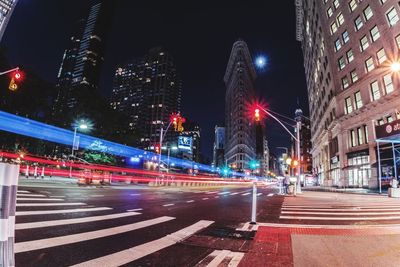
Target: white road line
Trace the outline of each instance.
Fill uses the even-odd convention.
[[[72,203],[17,203],[17,207],[33,207],[50,206],[73,206],[86,205],[86,203],[78,202],[74,202]]]
[[[236,195],[240,193],[237,192],[233,192],[235,193],[231,193],[230,195]]]
[[[144,209],[140,208],[135,208],[137,209],[132,209],[126,210],[129,212],[141,211]]]
[[[202,200],[208,200],[210,198],[202,198]]]
[[[337,208],[328,209],[312,208],[281,208],[282,211],[330,211],[334,212],[339,211],[350,211],[348,212],[355,211],[400,211],[400,209],[396,208],[384,208],[380,209],[372,208],[371,209],[367,208],[359,209],[361,208],[347,208],[343,209]]]
[[[17,193],[32,193],[30,191],[22,190],[17,190]]]
[[[274,196],[274,193],[271,193],[267,195],[268,197],[273,196]]]
[[[74,224],[90,222],[113,219],[131,216],[138,215],[142,213],[132,212],[125,212],[123,213],[111,214],[99,216],[95,216],[80,218],[71,219],[59,220],[43,221],[28,223],[23,223],[15,224],[15,228],[16,230],[46,227]]]
[[[264,193],[257,193],[257,196],[259,196],[263,194]]]
[[[47,191],[40,191],[40,193],[49,194],[51,194],[51,192]]]
[[[220,192],[218,191],[208,191],[210,192],[206,192],[206,194],[214,194]]]
[[[217,267],[225,258],[230,252],[229,250],[219,250],[215,257],[214,258],[207,266],[208,267]]]
[[[200,220],[201,221],[159,239],[142,244],[134,247],[101,257],[74,265],[74,267],[83,266],[87,267],[92,266],[96,267],[101,266],[105,266],[109,267],[120,266],[141,258],[168,247],[173,245],[181,241],[199,231],[207,227],[213,223],[213,221]]]
[[[394,212],[313,212],[293,211],[281,211],[281,214],[297,214],[308,215],[306,214],[315,215],[347,215],[351,216],[368,215],[400,215],[400,211]]]
[[[89,197],[104,197],[104,195],[89,195]]]
[[[371,220],[395,220],[400,219],[400,216],[396,216],[376,217],[321,217],[301,216],[280,216],[280,219],[291,219],[300,220],[298,219],[305,220],[339,220],[337,221],[349,220],[354,221],[354,220],[358,221]]]
[[[172,204],[165,204],[162,206],[166,207],[176,205],[174,204],[170,203]]]
[[[16,212],[16,216],[36,215],[54,214],[71,213],[84,212],[97,211],[110,210],[113,208],[107,207],[98,207],[96,208],[85,208],[73,209],[55,210],[51,210],[31,211],[18,211]]]
[[[29,251],[53,247],[69,244],[101,238],[131,231],[146,227],[175,219],[174,217],[163,216],[157,218],[139,222],[121,226],[115,227],[94,231],[70,235],[37,240],[16,243],[14,247],[15,249],[15,253],[19,253]],[[100,264],[100,266],[109,266],[106,264]]]
[[[32,201],[30,200],[39,201],[64,201],[64,199],[56,198],[21,198],[17,197],[17,202],[18,200],[25,201]]]
[[[195,201],[193,200],[190,200],[186,201],[186,203],[191,203]]]
[[[130,194],[130,196],[137,196],[142,195],[138,193],[134,193],[136,194]]]
[[[230,194],[230,192],[226,191],[228,192],[221,192],[217,194],[222,195]]]
[[[53,195],[51,196],[50,197],[50,198],[54,197],[55,198],[65,198],[65,196],[59,195],[60,196]]]
[[[214,198],[219,198],[219,196],[215,196]]]
[[[228,267],[234,267],[238,266],[240,262],[244,256],[244,253],[238,252],[232,252],[227,256],[231,256],[232,254],[232,258],[228,265]]]
[[[243,194],[241,195],[244,196],[251,194],[252,193],[248,192]]]
[[[17,193],[17,198],[18,196],[27,197],[46,197],[46,195],[38,194],[31,194]]]

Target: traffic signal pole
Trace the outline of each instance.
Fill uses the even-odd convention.
[[[11,72],[18,71],[19,69],[19,67],[17,67],[6,71],[0,72],[0,76],[7,74]]]

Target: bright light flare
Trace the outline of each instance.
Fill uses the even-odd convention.
[[[391,67],[391,71],[394,72],[399,72],[400,70],[400,63],[398,62],[393,62],[390,67]]]
[[[255,60],[255,64],[257,68],[262,70],[263,69],[266,67],[267,63],[267,58],[265,56],[261,55],[257,56]]]
[[[264,119],[265,115],[265,114],[262,110],[262,108],[266,108],[267,104],[263,101],[262,101],[255,100],[255,101],[245,103],[247,114],[246,118],[247,117],[252,121],[261,121]]]

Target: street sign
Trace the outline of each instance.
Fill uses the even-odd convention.
[[[192,149],[192,137],[186,136],[179,136],[178,141],[178,149],[184,150],[188,150],[191,151]]]

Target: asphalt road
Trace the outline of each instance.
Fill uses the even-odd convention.
[[[221,266],[236,266],[250,245],[254,232],[241,229],[246,222],[250,221],[252,196],[250,187],[199,188],[188,189],[164,188],[152,188],[145,186],[118,186],[101,188],[66,186],[31,187],[25,185],[18,188],[16,228],[16,266],[115,266],[203,266],[220,261]],[[257,219],[270,222],[278,222],[281,208],[284,198],[278,195],[275,188],[267,186],[258,187],[257,206]]]

